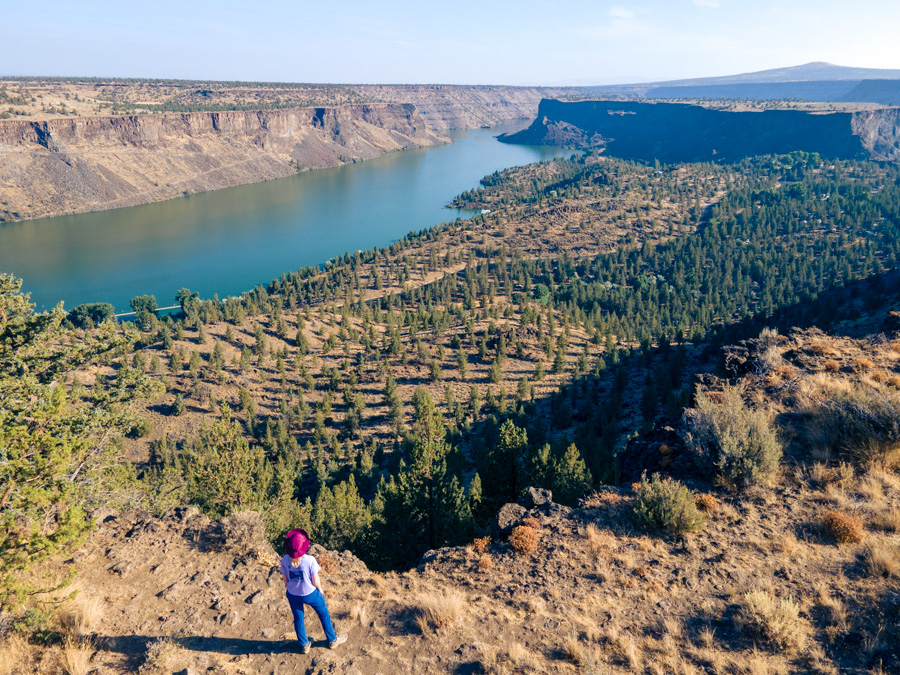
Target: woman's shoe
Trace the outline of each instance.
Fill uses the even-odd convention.
[[[306,643],[307,644],[301,646],[301,653],[304,654],[308,654],[310,651],[312,642],[310,641]]]
[[[347,641],[348,637],[346,633],[342,634],[338,634],[334,640],[329,642],[329,649],[333,649]]]

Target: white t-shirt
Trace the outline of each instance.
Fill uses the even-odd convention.
[[[301,557],[299,565],[294,568],[291,564],[291,560],[290,556],[286,555],[282,558],[280,567],[283,575],[288,578],[287,591],[290,595],[299,596],[305,596],[310,594],[317,589],[312,582],[313,576],[319,572],[320,567],[315,558],[310,555],[305,555]]]

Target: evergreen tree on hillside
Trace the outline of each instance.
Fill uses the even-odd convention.
[[[373,505],[376,512],[379,549],[383,562],[387,564],[411,564],[425,551],[464,540],[471,530],[471,515],[467,499],[459,477],[448,469],[448,461],[456,450],[446,440],[446,432],[439,413],[430,394],[420,389],[415,395],[415,418],[408,464],[402,462],[398,473],[388,481],[380,483]]]
[[[555,500],[561,503],[574,505],[577,500],[591,487],[592,477],[578,449],[574,444],[570,444],[561,458],[556,462],[552,484],[552,488]]]
[[[58,565],[51,570],[35,569],[34,564],[62,551],[72,549],[80,543],[94,525],[85,511],[100,505],[114,503],[118,487],[134,486],[134,474],[118,459],[114,439],[126,433],[136,422],[128,413],[128,402],[136,397],[157,395],[161,390],[133,368],[124,365],[112,380],[86,397],[65,384],[68,373],[94,358],[132,343],[135,337],[127,328],[120,329],[111,322],[104,322],[97,331],[74,335],[60,327],[66,316],[61,305],[49,312],[35,314],[27,294],[21,294],[21,280],[0,273],[0,603],[41,590],[51,580],[43,578],[44,572],[59,572]]]
[[[514,502],[529,485],[528,457],[529,451],[527,432],[510,420],[506,420],[500,427],[497,441],[484,449],[479,464],[479,474],[482,478],[482,483],[489,512],[509,502]]]
[[[371,512],[358,492],[353,474],[347,480],[335,485],[333,489],[326,486],[322,487],[317,496],[313,507],[312,518],[312,533],[317,542],[329,549],[342,550],[353,548],[359,543],[371,524]]]

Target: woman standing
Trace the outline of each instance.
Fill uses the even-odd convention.
[[[315,558],[306,554],[310,546],[309,537],[303,529],[290,530],[286,537],[285,544],[286,555],[281,560],[281,570],[286,588],[286,594],[293,616],[295,629],[303,654],[309,653],[311,644],[306,632],[305,623],[304,605],[309,605],[317,614],[324,630],[329,648],[333,649],[347,640],[347,634],[336,635],[322,590],[318,574],[320,567]]]

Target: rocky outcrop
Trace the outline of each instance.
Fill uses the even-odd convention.
[[[288,176],[299,171],[330,167],[371,158],[389,151],[448,143],[449,139],[430,130],[412,103],[345,105],[338,108],[302,108],[262,111],[245,111],[63,119],[36,122],[0,121],[0,220],[20,220],[136,205],[194,193]]]
[[[853,134],[859,137],[862,144],[873,159],[895,162],[900,161],[900,109],[885,109],[873,111],[861,111],[853,114],[851,125]]]
[[[759,112],[731,112],[696,105],[623,101],[591,101],[569,102],[546,100],[541,102],[537,118],[527,130],[501,137],[502,141],[535,145],[556,145],[583,148],[598,147],[615,156],[643,160],[658,159],[665,162],[701,161],[731,161],[752,155],[785,153],[797,150],[819,153],[830,158],[858,159],[869,158],[888,161],[900,161],[900,111],[892,109],[846,113],[811,113],[788,110],[770,110]]]

